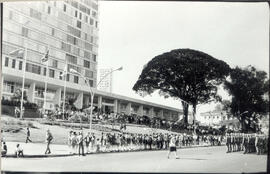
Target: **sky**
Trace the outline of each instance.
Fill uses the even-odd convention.
[[[174,49],[183,48],[188,48],[202,51],[216,58],[227,62],[231,67],[252,65],[261,70],[269,72],[269,11],[267,3],[233,3],[211,2],[154,2],[106,1],[99,1],[99,18],[100,22],[99,29],[99,49],[98,68],[117,68],[123,65],[123,70],[114,72],[113,77],[113,93],[127,96],[143,100],[177,108],[182,109],[181,101],[172,99],[163,99],[157,92],[150,96],[142,97],[135,93],[132,89],[142,71],[144,65],[156,56]],[[199,105],[197,113],[209,111],[214,109],[215,104]],[[226,92],[221,88],[220,94],[225,100],[230,98]]]

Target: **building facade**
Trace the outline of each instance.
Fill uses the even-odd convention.
[[[101,110],[120,113],[146,115],[152,117],[159,117],[173,120],[177,120],[182,111],[178,109],[147,102],[97,90],[98,35],[99,28],[98,11],[98,0],[77,0],[75,1],[68,1],[12,2],[4,3],[3,8],[3,26],[2,73],[2,97],[9,99],[15,91],[22,88],[23,70],[26,69],[24,90],[26,91],[28,101],[36,103],[40,107],[44,107],[44,101],[45,81],[47,81],[46,102],[45,109],[53,109],[55,105],[62,105],[64,98],[64,85],[66,81],[66,99],[73,98],[80,107],[89,106],[90,102],[90,98],[89,85],[95,93],[94,104]],[[49,57],[48,70],[46,63],[42,63],[41,59],[48,52]],[[19,49],[23,50],[23,55],[10,55],[10,53]],[[71,67],[82,74],[85,78],[70,72]],[[65,67],[67,67],[67,74],[65,75]]]
[[[225,112],[223,111],[218,111],[214,110],[216,111],[212,111],[201,113],[199,119],[200,123],[203,125],[214,127],[217,127],[221,126],[223,121],[226,120],[227,120],[227,116]]]
[[[112,68],[108,68],[106,69],[100,69],[99,72],[99,81],[102,80],[98,86],[98,88],[99,90],[107,92],[112,93],[112,85],[113,77],[113,73],[109,73],[113,71],[113,69]]]

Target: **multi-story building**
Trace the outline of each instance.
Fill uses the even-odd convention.
[[[96,89],[97,81],[98,39],[99,24],[98,15],[98,0],[76,0],[70,1],[10,2],[3,3],[3,30],[2,75],[2,96],[7,99],[11,97],[16,90],[22,88],[22,83],[24,68],[26,68],[25,77],[25,83],[24,87],[27,94],[28,101],[36,103],[41,107],[44,107],[44,98],[46,98],[46,109],[52,109],[56,105],[61,105],[64,99],[64,85],[66,80],[66,99],[73,98],[79,103],[80,107],[89,106],[90,101],[89,84],[95,93],[94,101],[94,105],[103,111],[124,112],[128,114],[135,113],[139,115],[157,116],[159,117],[176,120],[182,111],[178,109],[114,94],[100,91]],[[41,59],[48,52],[49,57],[48,70],[46,63],[42,63]],[[15,56],[9,54],[18,49],[23,50],[23,54]],[[84,76],[84,78],[76,74],[70,72],[71,68],[76,70]],[[67,76],[62,76],[66,66],[67,66]],[[47,83],[46,97],[44,97],[45,85],[45,80]],[[89,83],[85,83],[85,78],[87,79]]]
[[[225,112],[217,110],[215,110],[213,111],[205,112],[200,114],[199,120],[202,125],[213,126],[221,126],[222,122],[222,121],[227,120],[227,116]]]
[[[100,69],[99,72],[99,76],[100,76],[99,80],[102,80],[98,86],[98,88],[99,90],[107,92],[112,93],[112,87],[113,73],[110,73],[114,70],[112,68],[108,68],[106,69]]]

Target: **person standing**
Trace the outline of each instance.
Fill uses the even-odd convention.
[[[29,142],[27,141],[32,142],[30,138],[30,131],[28,126],[27,128],[27,132],[26,135],[27,133],[26,139],[26,143],[27,143]]]
[[[83,141],[84,140],[83,137],[83,132],[79,132],[78,140],[79,152],[79,157],[80,155],[85,156],[84,152],[84,148]]]
[[[227,149],[227,153],[230,153],[231,151],[231,135],[228,133],[227,132],[226,139],[226,144],[228,151]]]
[[[48,128],[46,135],[46,141],[47,145],[46,149],[45,154],[50,154],[51,153],[50,146],[51,142],[53,139],[53,137],[49,129]]]
[[[71,154],[73,150],[72,147],[72,143],[73,131],[70,131],[69,134],[68,139],[68,143],[69,153]]]
[[[176,139],[173,135],[173,137],[171,137],[169,145],[169,151],[167,156],[169,160],[171,152],[173,152],[175,154],[175,158],[178,159],[179,159],[178,154],[177,156],[176,143]]]
[[[86,146],[86,150],[87,152],[85,153],[90,153],[90,146],[89,145],[91,141],[90,133],[89,131],[87,135],[84,139]]]

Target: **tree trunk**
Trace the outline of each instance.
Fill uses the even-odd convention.
[[[183,115],[184,124],[187,125],[188,123],[188,109],[189,105],[182,101],[182,103],[181,101],[183,107],[183,111],[184,117]]]
[[[196,118],[196,104],[193,104],[193,124],[195,124]]]

